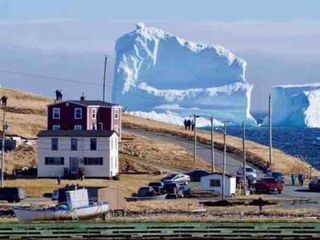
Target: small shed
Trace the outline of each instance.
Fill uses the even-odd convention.
[[[98,190],[98,203],[108,202],[109,204],[109,209],[113,211],[125,210],[125,199],[122,191],[116,188],[108,187],[105,188],[102,188]]]
[[[200,184],[200,188],[203,190],[210,191],[214,191],[220,193],[222,193],[222,182],[223,174],[219,172],[215,172],[211,174],[206,176],[201,177]],[[225,196],[229,196],[236,193],[236,177],[230,174],[225,174]]]

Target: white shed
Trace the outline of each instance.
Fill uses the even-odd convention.
[[[222,173],[218,172],[216,172],[209,175],[201,177],[200,186],[202,190],[210,191],[214,191],[220,193],[222,193]],[[229,196],[236,193],[236,177],[232,175],[226,173],[225,178],[225,196]]]

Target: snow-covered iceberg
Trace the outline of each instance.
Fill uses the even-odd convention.
[[[272,118],[272,122],[274,126],[299,127],[311,127],[320,128],[320,83],[312,83],[314,84],[293,85],[289,85],[277,86],[273,87],[272,92],[272,105],[273,111]],[[264,124],[268,124],[268,118],[264,119]]]
[[[122,36],[117,40],[115,48],[116,54],[115,73],[113,87],[112,100],[123,105],[129,111],[137,112],[174,113],[186,118],[194,114],[207,116],[212,115],[216,120],[240,124],[244,121],[252,125],[256,124],[250,113],[250,99],[253,86],[245,80],[246,62],[220,46],[194,43],[175,36],[160,29],[147,27],[143,24],[138,24],[135,30]]]

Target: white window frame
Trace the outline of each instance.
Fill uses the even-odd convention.
[[[119,109],[118,108],[114,108],[114,119],[119,119]]]
[[[60,108],[53,108],[52,111],[52,118],[55,119],[60,119],[61,115]],[[56,113],[58,115],[56,118]]]
[[[52,130],[60,130],[61,128],[61,126],[59,125],[52,125]]]
[[[74,125],[74,130],[82,130],[82,125]]]
[[[96,108],[92,108],[92,112],[91,115],[92,119],[96,119],[97,117],[97,109]]]
[[[74,119],[82,119],[82,108],[75,108],[74,111]],[[77,111],[80,110],[80,117],[77,117]]]

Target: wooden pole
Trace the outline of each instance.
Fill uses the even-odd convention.
[[[245,129],[246,125],[245,127],[245,122],[243,122],[243,134],[242,139],[243,161],[243,175],[244,189],[244,193],[245,195],[247,191],[247,187],[246,170],[246,159],[245,142],[245,137],[246,139],[245,131],[246,131]]]
[[[225,183],[226,167],[226,133],[227,135],[226,123],[224,123],[224,143],[223,160],[223,168],[222,185],[222,200],[226,199],[225,198]]]
[[[272,163],[272,97],[273,96],[269,95],[269,163],[270,167]]]
[[[211,116],[211,171],[214,172],[215,168],[215,163],[214,148],[214,131],[213,120],[213,116]]]
[[[105,103],[106,97],[106,85],[107,69],[107,55],[105,55],[104,68],[103,84],[103,100]]]
[[[194,125],[194,130],[193,128],[194,132],[194,163],[196,160],[196,153],[197,155],[196,150],[197,141],[196,132],[196,115],[195,113],[193,117],[194,119],[193,118],[194,123],[193,121]]]

